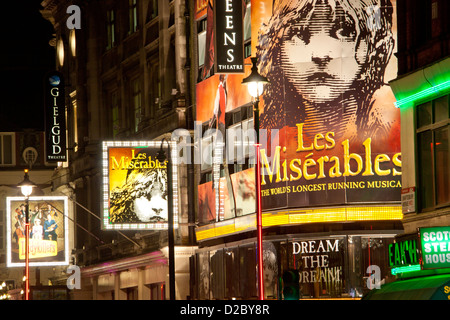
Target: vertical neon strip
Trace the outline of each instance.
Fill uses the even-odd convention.
[[[264,294],[263,271],[263,253],[262,230],[262,215],[261,192],[261,179],[260,156],[260,146],[262,146],[259,143],[255,144],[256,150],[256,175],[255,173],[256,181],[256,205],[257,227],[257,233],[258,267],[258,282],[259,300],[264,300]]]

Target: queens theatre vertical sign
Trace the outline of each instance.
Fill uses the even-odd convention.
[[[244,73],[244,55],[243,32],[243,0],[214,0],[215,50],[215,73]]]
[[[63,162],[67,161],[66,148],[66,126],[65,105],[64,82],[61,73],[54,71],[47,74],[44,81],[45,99],[45,118],[46,124],[45,128],[46,134],[46,160],[49,162]]]

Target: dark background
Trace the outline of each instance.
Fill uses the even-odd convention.
[[[11,131],[21,131],[28,128],[44,131],[44,107],[43,82],[45,74],[55,68],[55,49],[48,43],[53,37],[54,30],[51,23],[43,18],[40,12],[42,8],[40,4],[42,0],[21,0],[19,1],[3,1],[0,11],[0,75],[2,79],[0,86],[0,132]]]

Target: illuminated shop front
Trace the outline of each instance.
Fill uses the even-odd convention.
[[[369,266],[376,266],[381,279],[388,277],[387,250],[395,235],[402,232],[401,184],[402,166],[400,147],[400,111],[394,106],[395,98],[387,83],[396,73],[396,29],[394,25],[397,1],[271,1],[248,1],[242,1],[244,12],[243,23],[245,66],[251,65],[250,57],[257,57],[259,72],[269,80],[260,102],[259,134],[261,141],[261,171],[262,221],[264,242],[272,251],[277,266],[273,285],[265,285],[266,298],[282,299],[283,273],[290,270],[298,270],[302,297],[360,297],[366,286]],[[201,157],[198,193],[198,225],[196,232],[199,249],[195,259],[198,299],[247,298],[256,297],[255,182],[254,143],[255,139],[252,100],[242,82],[251,69],[246,67],[245,73],[222,73],[214,67],[214,56],[222,53],[214,46],[213,1],[198,1],[196,14],[199,56],[198,82],[196,86],[196,121],[202,124],[194,142]]]
[[[313,223],[309,225],[281,225],[264,228],[264,239],[263,250],[264,290],[266,299],[284,299],[283,290],[285,286],[282,279],[284,273],[289,270],[298,270],[300,299],[323,298],[359,298],[365,293],[379,285],[396,279],[391,273],[388,253],[389,247],[394,241],[395,235],[401,232],[401,222],[395,219],[390,221],[377,221],[350,223]],[[195,280],[198,294],[197,299],[257,299],[256,258],[256,240],[253,232],[213,237],[214,234],[225,233],[224,229],[232,230],[228,221],[228,226],[220,226],[220,223],[200,229],[206,233],[198,233],[199,236],[205,236],[195,258],[196,269]],[[263,218],[263,224],[268,224],[267,214]],[[245,217],[249,226],[249,221],[254,215]],[[374,276],[375,269],[378,274]]]
[[[450,224],[450,172],[449,161],[450,157],[449,146],[450,92],[450,58],[446,57],[415,71],[401,76],[390,82],[393,91],[397,98],[396,106],[400,109],[402,126],[401,130],[402,144],[402,152],[405,156],[402,180],[404,191],[402,202],[406,209],[404,222],[405,233],[413,233],[421,226],[441,226]]]
[[[450,300],[450,226],[437,226],[435,227],[419,227],[416,233],[400,235],[396,237],[395,242],[389,245],[389,266],[391,270],[391,274],[395,277],[395,281],[381,285],[380,287],[367,293],[363,298],[369,300]]]

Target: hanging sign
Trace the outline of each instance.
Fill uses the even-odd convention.
[[[389,250],[388,254],[389,258],[389,265],[391,268],[409,266],[418,264],[420,259],[417,248],[417,238],[414,234],[414,236],[408,239],[402,241],[398,241],[389,245]]]
[[[162,144],[161,141],[104,141],[103,146],[103,163],[104,167],[103,190],[103,222],[102,226],[104,230],[164,230],[168,228],[169,219],[169,206],[173,206],[174,220],[174,227],[178,226],[178,208],[177,169],[174,149],[172,149],[171,159],[172,167],[172,175],[169,179],[168,166],[169,162],[166,158],[162,163],[158,160],[157,156]],[[173,187],[173,203],[169,203],[169,194],[168,185],[169,181]]]
[[[423,269],[450,268],[450,225],[445,227],[419,228],[420,238],[421,243],[422,257]]]
[[[243,18],[243,5],[242,0],[216,0],[214,3],[214,22],[215,47],[215,73],[244,73],[244,69]]]
[[[415,187],[410,187],[412,188],[403,188],[401,193],[402,209],[403,214],[412,213],[416,211],[415,206]]]
[[[65,108],[64,82],[61,73],[54,71],[47,74],[44,81],[45,99],[45,115],[46,153],[46,158],[47,162],[63,162],[67,161],[66,123]]]

